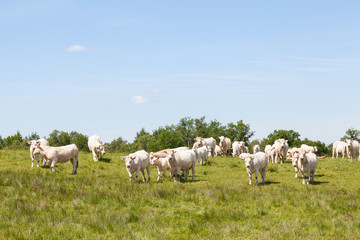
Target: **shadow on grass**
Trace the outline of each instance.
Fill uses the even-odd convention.
[[[270,181],[265,181],[265,183],[263,184],[259,182],[259,185],[267,185],[276,184],[280,184],[280,182]]]
[[[322,174],[318,174],[320,175],[314,175],[314,177],[324,177],[326,175]]]
[[[309,184],[312,185],[318,185],[330,183],[327,181],[322,181],[324,182],[319,181],[315,181],[312,183]]]
[[[111,159],[107,158],[98,159],[100,160],[98,161],[103,162],[110,163],[111,161]]]

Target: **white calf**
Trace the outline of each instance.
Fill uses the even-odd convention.
[[[126,168],[128,172],[130,180],[131,182],[133,173],[136,172],[136,182],[138,181],[138,177],[139,171],[141,171],[143,178],[143,182],[145,182],[145,176],[144,169],[147,169],[148,177],[148,181],[150,181],[150,159],[149,155],[146,151],[142,150],[141,150],[126,156],[122,156],[121,159],[125,161]]]
[[[195,152],[198,163],[200,164],[200,158],[201,160],[201,165],[203,165],[205,160],[205,163],[207,163],[208,158],[208,154],[209,150],[208,146],[204,146],[194,150],[194,152]]]
[[[260,146],[258,145],[254,145],[253,148],[253,154],[258,153],[256,152],[260,152]]]
[[[49,144],[47,140],[43,139],[40,139],[36,140],[30,140],[26,142],[30,145],[30,156],[32,160],[32,164],[31,167],[35,166],[34,165],[34,159],[37,158],[37,167],[39,167],[39,165],[41,159],[41,163],[45,163],[42,165],[45,166],[46,165],[46,161],[41,155],[39,151],[40,150],[36,150],[36,142],[39,141],[41,145],[44,145],[49,146]]]
[[[359,151],[360,149],[359,142],[355,140],[346,140],[344,141],[348,144],[346,149],[348,157],[351,160],[355,159],[357,162],[359,155]]]
[[[262,183],[266,182],[265,181],[265,177],[268,161],[268,155],[262,152],[257,152],[259,153],[253,154],[244,153],[240,154],[240,158],[244,160],[245,162],[246,169],[248,173],[249,177],[249,184],[253,183],[252,182],[252,175],[255,171],[256,184],[258,185],[258,172],[260,171],[262,178]]]
[[[169,161],[167,157],[163,158],[155,157],[151,159],[150,162],[151,165],[155,165],[157,167],[158,171],[158,176],[157,181],[159,181],[161,173],[162,171],[163,173],[163,179],[165,178],[165,174],[166,170],[170,170],[170,165]],[[171,172],[170,175],[171,177]]]

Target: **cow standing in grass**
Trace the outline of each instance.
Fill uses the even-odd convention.
[[[94,161],[98,161],[99,157],[102,159],[102,156],[105,155],[105,151],[106,147],[102,142],[99,136],[95,135],[90,137],[89,136],[88,144],[89,150],[92,152]]]
[[[174,181],[180,181],[180,171],[186,172],[185,173],[185,181],[186,181],[189,174],[189,170],[192,169],[192,181],[194,181],[195,173],[196,159],[196,155],[194,151],[192,150],[186,150],[178,152],[174,151],[169,151],[167,156],[169,160],[170,166],[170,170],[173,177],[174,175]]]
[[[258,173],[259,171],[262,177],[262,183],[265,183],[265,176],[268,163],[268,155],[262,152],[259,152],[255,154],[244,153],[240,154],[240,158],[245,161],[245,166],[249,176],[249,184],[252,184],[252,175],[255,171],[256,184],[258,185]]]
[[[346,150],[348,157],[351,160],[355,159],[357,161],[359,157],[359,152],[360,148],[359,146],[359,142],[355,140],[345,140],[345,143],[347,143]]]
[[[220,140],[219,145],[222,151],[225,155],[230,155],[231,147],[231,140],[228,138],[224,136],[220,136],[219,139]]]
[[[52,147],[44,145],[42,145],[40,141],[37,141],[35,151],[39,151],[42,156],[47,160],[52,172],[55,172],[55,167],[56,163],[64,163],[70,160],[73,166],[73,170],[72,173],[74,176],[77,172],[78,164],[78,149],[76,145],[74,144],[58,147]]]
[[[136,175],[136,182],[138,181],[138,177],[139,171],[141,171],[143,178],[143,182],[145,182],[145,176],[144,169],[146,169],[148,174],[148,181],[150,181],[150,156],[146,151],[142,150],[141,150],[134,153],[132,153],[127,156],[122,156],[121,159],[125,161],[125,165],[129,175],[130,181],[132,180],[132,175],[136,172],[135,177]]]
[[[318,161],[317,156],[313,153],[312,152],[306,153],[306,151],[301,149],[300,151],[296,151],[293,158],[293,165],[297,165],[298,171],[299,169],[302,175],[303,179],[302,185],[303,184],[305,184],[305,172],[307,175],[307,183],[308,185],[311,181],[313,184],[314,180],[314,176],[316,169]]]
[[[32,160],[32,164],[31,167],[35,166],[34,165],[34,159],[37,158],[37,167],[39,167],[40,159],[42,164],[43,161],[43,166],[47,165],[46,164],[46,161],[42,156],[39,151],[40,150],[36,150],[36,145],[37,141],[39,141],[41,145],[49,146],[49,144],[47,140],[45,139],[40,139],[36,140],[30,140],[26,142],[30,145],[30,156]]]

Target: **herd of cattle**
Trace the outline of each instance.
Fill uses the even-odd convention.
[[[140,171],[143,177],[143,181],[146,181],[144,170],[147,169],[148,181],[150,181],[150,165],[156,166],[158,170],[158,176],[157,181],[159,181],[161,174],[164,180],[167,169],[170,173],[170,177],[174,177],[174,181],[180,181],[180,174],[182,170],[186,182],[190,169],[192,170],[192,180],[194,182],[196,162],[202,165],[206,163],[209,157],[215,157],[218,155],[226,155],[240,158],[245,161],[245,166],[249,176],[249,184],[252,184],[252,174],[255,173],[256,183],[258,186],[258,173],[260,172],[262,179],[262,183],[264,183],[267,166],[271,158],[271,163],[277,163],[277,159],[280,159],[281,164],[286,162],[286,158],[290,160],[295,170],[295,178],[297,178],[298,172],[302,174],[303,184],[305,184],[305,173],[307,180],[307,184],[314,181],[314,175],[316,170],[318,159],[316,155],[317,147],[303,144],[300,148],[293,148],[289,149],[288,140],[282,139],[276,140],[274,144],[266,146],[264,152],[260,152],[260,146],[256,144],[253,148],[253,154],[250,154],[248,148],[243,141],[234,141],[232,144],[229,138],[222,136],[219,139],[219,145],[216,145],[216,141],[213,137],[208,138],[194,137],[195,142],[192,149],[185,147],[163,150],[148,154],[144,149],[120,158],[125,161],[125,165],[131,182],[132,177],[135,172],[136,182]],[[51,171],[55,171],[55,164],[71,161],[73,168],[72,174],[76,174],[78,166],[78,149],[76,145],[72,144],[60,147],[51,147],[46,139],[42,139],[28,141],[33,168],[35,158],[37,158],[39,168],[40,160],[50,165]],[[345,141],[336,141],[333,145],[332,157],[336,159],[340,153],[344,159],[346,153],[351,160],[358,160],[360,152],[359,142],[355,140],[347,140]],[[94,161],[98,161],[105,153],[106,145],[105,146],[97,135],[89,137],[88,146],[93,155]]]

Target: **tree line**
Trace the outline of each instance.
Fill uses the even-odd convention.
[[[327,145],[323,142],[300,138],[300,134],[293,130],[275,130],[265,138],[249,141],[255,132],[250,129],[250,125],[245,123],[241,120],[235,123],[231,123],[224,125],[216,120],[206,121],[205,117],[197,118],[183,117],[177,124],[162,126],[150,132],[146,131],[143,127],[136,135],[135,140],[131,143],[119,137],[109,143],[105,143],[107,146],[107,152],[113,153],[118,152],[128,153],[142,149],[153,152],[168,148],[172,148],[184,146],[192,147],[195,137],[200,136],[205,138],[212,137],[219,143],[219,136],[225,136],[231,139],[231,141],[244,141],[251,151],[254,145],[259,144],[262,150],[269,144],[272,145],[276,139],[283,138],[288,140],[289,147],[299,147],[304,144],[317,146],[319,155],[327,154],[330,155],[332,150],[332,144]],[[82,151],[89,152],[88,145],[88,136],[74,131],[69,133],[64,131],[54,130],[46,138],[51,146],[62,146],[74,143]],[[0,137],[0,149],[28,149],[27,140],[38,139],[41,137],[35,132],[24,138],[19,131],[15,134],[4,138]],[[349,139],[360,141],[360,131],[351,127],[340,140]]]

